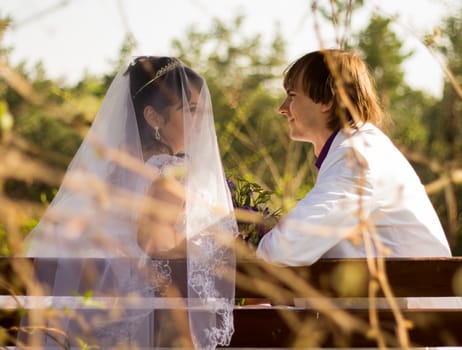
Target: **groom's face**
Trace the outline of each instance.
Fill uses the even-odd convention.
[[[290,131],[290,138],[293,140],[313,143],[316,141],[320,131],[325,128],[326,121],[325,116],[322,112],[322,103],[316,103],[304,93],[301,84],[301,79],[298,79],[292,86],[287,89],[286,93],[287,95],[279,109],[279,114],[286,115]]]

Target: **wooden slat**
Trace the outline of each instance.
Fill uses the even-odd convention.
[[[462,290],[462,257],[452,258],[395,258],[386,260],[386,273],[395,297],[414,297],[459,296],[454,287],[455,277],[460,276],[460,290]],[[355,288],[356,297],[368,297],[369,274],[367,268],[366,259],[325,259],[307,267],[277,267],[271,266],[271,270],[275,274],[269,275],[265,264],[251,260],[239,262],[237,269],[247,276],[251,276],[257,280],[263,280],[269,283],[281,284],[280,279],[274,276],[283,276],[290,272],[301,277],[312,286],[330,296],[341,296],[342,289],[337,285],[339,272],[352,274],[352,280],[355,273],[360,274],[366,273],[366,278],[362,279],[362,283]],[[236,297],[262,298],[269,297],[266,293],[255,288],[237,284]],[[293,290],[294,296],[299,297],[307,296]]]
[[[458,296],[458,290],[462,290],[462,257],[451,258],[387,259],[386,264],[387,276],[395,296],[400,297],[419,297]],[[341,289],[337,288],[339,270],[352,275],[366,273],[366,278],[362,279],[363,284],[357,286],[355,297],[367,297],[367,285],[369,278],[365,259],[329,259],[322,260],[311,266],[305,267],[278,267],[265,264],[258,260],[246,260],[238,261],[237,268],[237,273],[256,280],[274,284],[285,287],[277,276],[283,276],[289,273],[293,273],[317,289],[332,297],[341,296]],[[15,258],[0,258],[0,270],[4,283],[0,287],[0,294],[8,294],[4,284],[8,284],[17,292],[21,292],[21,287],[12,269],[13,264],[20,265],[31,264],[47,270],[52,274],[56,266],[56,259]],[[187,286],[180,284],[185,281],[186,265],[184,260],[178,259],[169,261],[172,272],[172,278],[184,292]],[[236,293],[236,298],[266,298],[269,296],[252,285],[242,285],[237,278]],[[105,259],[86,259],[83,263],[77,259],[68,259],[82,266],[82,270],[95,271],[96,278],[98,270],[104,269]],[[293,297],[306,297],[302,293],[292,290]],[[458,276],[460,276],[460,287],[455,290],[454,285]],[[132,259],[131,263],[136,266],[138,262]],[[267,268],[268,266],[274,274],[269,274]],[[88,283],[92,283],[91,279]]]

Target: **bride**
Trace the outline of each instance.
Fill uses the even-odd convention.
[[[116,76],[88,133],[68,169],[60,189],[41,220],[25,240],[25,255],[33,258],[38,279],[50,285],[52,296],[90,295],[94,297],[116,297],[108,300],[125,300],[137,295],[142,306],[124,308],[118,313],[111,312],[111,305],[105,310],[77,307],[70,312],[48,317],[45,325],[34,323],[37,318],[23,316],[18,342],[53,347],[62,344],[72,346],[84,344],[101,348],[121,346],[125,348],[165,346],[160,339],[166,338],[155,303],[153,297],[166,296],[181,283],[172,276],[172,259],[184,259],[187,267],[182,279],[187,288],[183,299],[187,304],[189,327],[185,327],[189,339],[197,349],[212,349],[219,345],[228,345],[233,331],[232,313],[234,302],[234,256],[230,244],[237,231],[232,205],[219,154],[210,95],[205,80],[176,58],[145,56],[137,58]],[[171,339],[184,339],[184,329],[179,329]],[[92,261],[92,274],[89,278],[89,265]],[[172,322],[179,327],[180,322]]]

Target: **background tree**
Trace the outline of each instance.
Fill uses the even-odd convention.
[[[426,43],[435,55],[440,55],[444,58],[445,70],[449,79],[445,81],[442,98],[426,111],[424,118],[428,133],[428,140],[425,144],[425,153],[432,161],[434,173],[437,177],[429,188],[434,195],[436,204],[445,223],[445,229],[449,236],[453,250],[457,254],[462,253],[462,216],[461,212],[462,204],[462,99],[462,39],[460,35],[462,28],[462,7],[451,9],[451,15],[444,20],[441,27],[436,29],[432,35],[427,36]]]
[[[63,86],[60,82],[49,79],[41,63],[37,63],[32,69],[26,71],[24,62],[14,67],[10,63],[7,56],[12,49],[3,47],[0,41],[0,155],[2,162],[0,173],[0,240],[3,236],[0,253],[7,254],[11,251],[10,247],[36,223],[36,219],[41,216],[46,205],[52,198],[61,181],[65,169],[81,142],[100,104],[102,94],[106,92],[105,80],[95,77],[85,77],[74,87]],[[2,19],[1,31],[8,27],[9,19]]]
[[[356,35],[356,47],[360,50],[372,73],[381,102],[385,112],[389,118],[389,123],[385,124],[386,129],[397,142],[406,147],[419,147],[426,142],[427,133],[425,126],[422,122],[423,111],[429,108],[435,101],[432,97],[423,92],[412,89],[404,80],[403,64],[414,52],[403,52],[403,42],[391,28],[396,18],[385,18],[375,13],[371,18],[367,27]]]
[[[251,181],[256,181],[277,193],[274,206],[288,208],[294,204],[294,198],[306,192],[306,181],[311,175],[307,152],[303,145],[289,141],[286,119],[276,113],[284,93],[281,83],[283,70],[287,64],[285,57],[285,46],[277,26],[271,42],[265,46],[260,35],[245,37],[242,33],[245,20],[243,16],[238,16],[229,23],[225,23],[217,19],[213,20],[211,28],[204,32],[199,32],[193,27],[189,30],[184,39],[174,41],[173,46],[178,56],[188,64],[201,72],[206,79],[211,92],[215,115],[216,127],[225,170],[230,174],[244,177]]]

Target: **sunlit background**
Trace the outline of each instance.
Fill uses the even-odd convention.
[[[360,54],[369,65],[386,113],[394,121],[389,126],[388,134],[413,164],[427,189],[444,226],[454,252],[458,254],[462,245],[461,158],[462,140],[461,93],[460,38],[462,15],[459,1],[414,0],[366,1],[289,0],[285,1],[245,0],[97,0],[0,0],[1,31],[0,90],[2,142],[0,150],[4,166],[0,178],[3,192],[2,197],[0,231],[5,237],[12,230],[24,235],[33,227],[54,195],[66,167],[87,131],[116,72],[135,55],[176,55],[206,78],[212,96],[218,140],[225,170],[230,176],[247,178],[274,193],[268,204],[275,210],[287,211],[309,190],[315,181],[314,156],[310,145],[290,142],[283,118],[278,117],[277,110],[284,93],[281,83],[284,68],[295,59],[307,52],[321,48],[346,47]],[[12,253],[7,246],[5,254]]]
[[[307,0],[270,1],[262,0],[171,0],[167,1],[151,0],[45,0],[41,1],[27,0],[0,0],[0,14],[13,17],[13,24],[4,34],[3,44],[14,48],[9,57],[15,64],[24,60],[28,66],[41,60],[50,76],[72,83],[82,77],[83,72],[98,73],[104,72],[115,58],[127,33],[132,34],[137,43],[132,54],[171,55],[171,39],[184,40],[187,28],[193,26],[201,30],[208,30],[214,17],[226,22],[238,15],[244,15],[245,21],[242,29],[244,33],[260,34],[267,44],[278,29],[281,33],[287,46],[287,59],[291,60],[320,46],[313,28],[314,22],[311,7],[312,2]],[[415,54],[405,63],[406,79],[412,86],[423,88],[435,95],[440,95],[442,87],[442,70],[420,42],[424,35],[432,32],[444,15],[451,13],[458,1],[454,0],[439,1],[435,0],[392,0],[388,1],[366,0],[362,10],[352,16],[351,31],[357,31],[366,26],[373,10],[387,17],[396,16],[393,26],[404,40],[406,50],[414,50]],[[334,46],[332,24],[324,21],[322,28],[325,46]],[[328,4],[328,0],[318,2]]]

